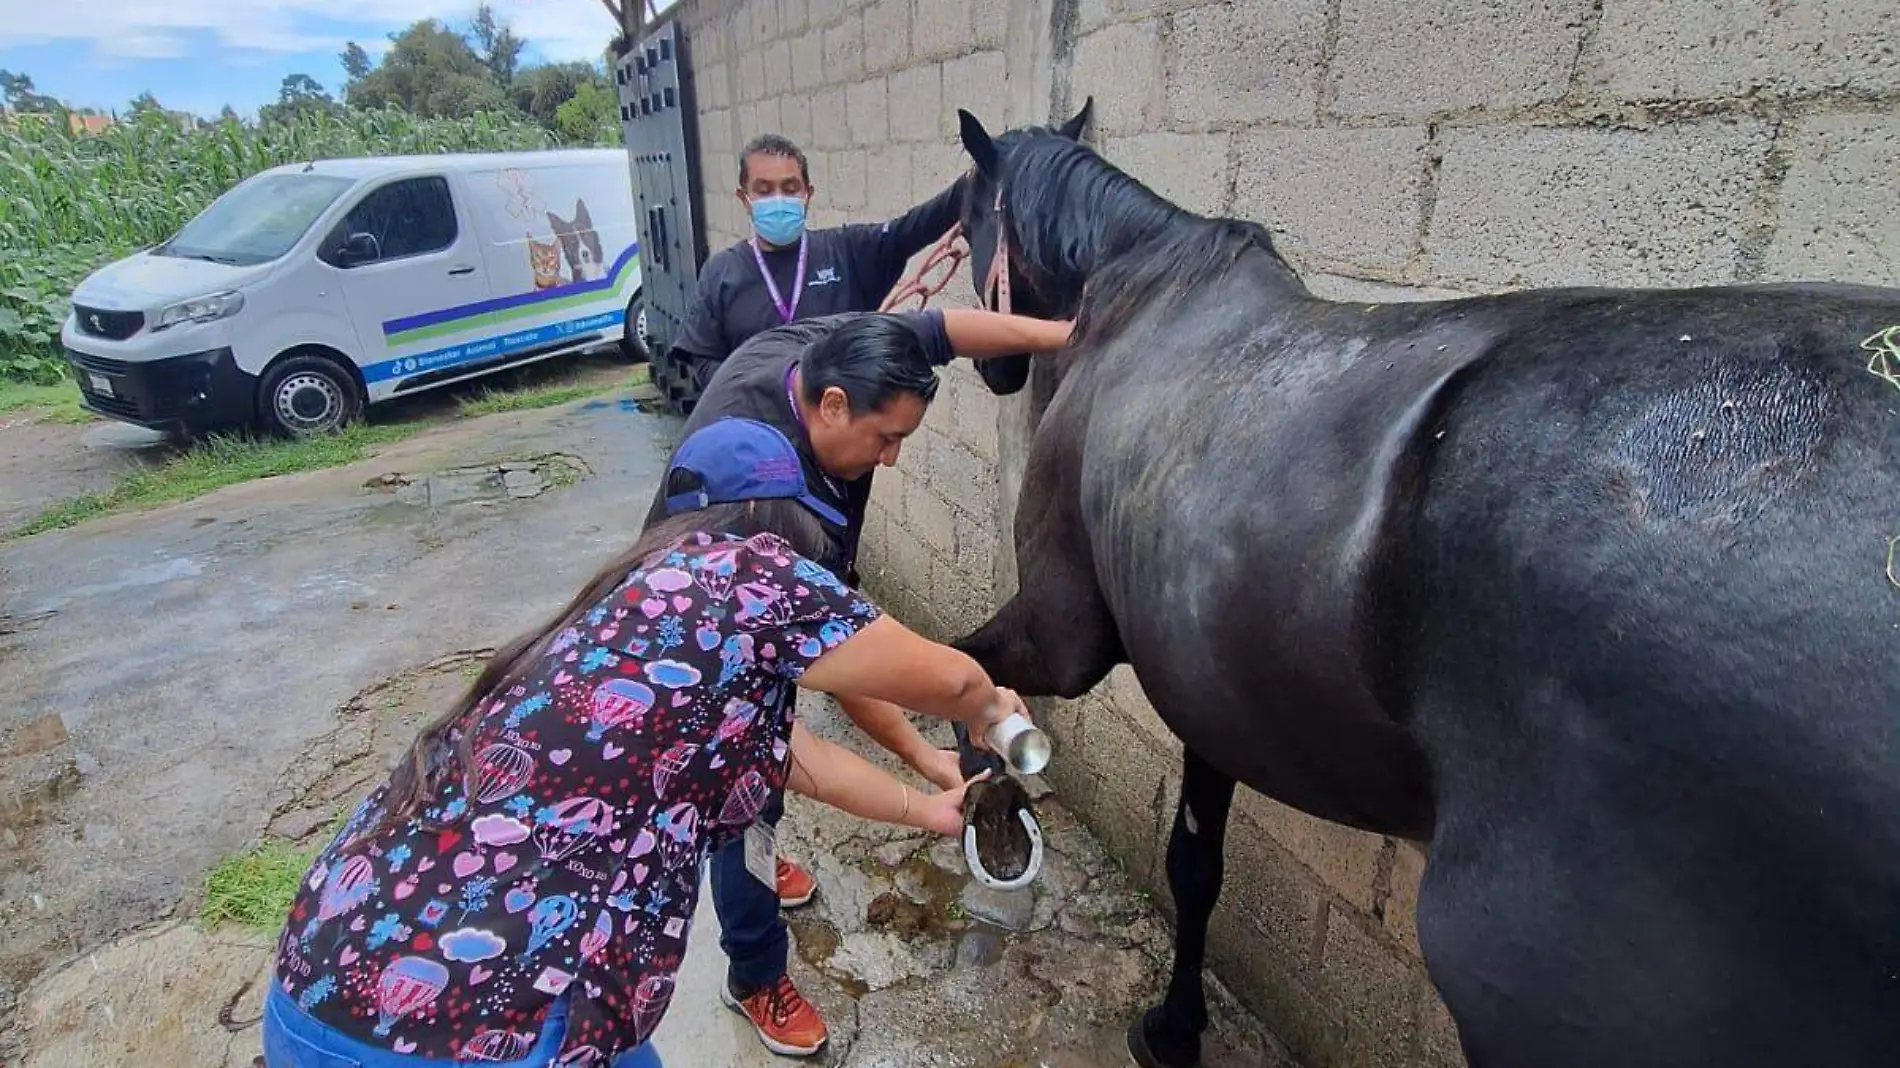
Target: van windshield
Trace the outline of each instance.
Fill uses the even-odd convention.
[[[265,263],[284,255],[343,192],[355,184],[355,179],[321,174],[274,174],[257,176],[234,187],[184,226],[176,235],[152,250],[154,254],[240,265]]]

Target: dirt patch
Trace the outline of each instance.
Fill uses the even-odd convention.
[[[84,494],[104,492],[123,474],[157,465],[172,452],[165,449],[136,450],[90,446],[85,439],[103,424],[64,424],[39,421],[27,412],[0,413],[0,532],[15,529],[55,503]]]
[[[234,1068],[247,1068],[259,1051],[258,1017],[269,978],[271,936],[206,931],[182,922],[123,939],[83,957],[34,987],[20,1008],[18,1035],[25,1050],[20,1068],[63,1068],[169,1064]]]
[[[549,490],[574,484],[592,473],[580,457],[558,452],[529,458],[458,467],[420,475],[392,472],[379,475],[365,482],[365,489],[393,493],[398,501],[414,506],[432,508],[474,501],[520,500],[536,497]]]
[[[446,654],[417,669],[372,684],[336,710],[337,728],[315,740],[291,762],[271,794],[266,836],[297,844],[309,844],[386,775],[392,763],[407,749],[420,729],[447,709],[469,685],[494,650],[474,649]]]

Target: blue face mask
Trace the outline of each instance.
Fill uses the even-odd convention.
[[[786,196],[763,197],[751,200],[751,214],[754,227],[760,238],[773,245],[785,246],[798,239],[804,227],[805,219],[805,204],[802,198]]]

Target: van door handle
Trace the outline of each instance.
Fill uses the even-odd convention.
[[[451,269],[448,273],[452,276],[456,276],[472,274],[475,269],[473,266],[459,266]]]

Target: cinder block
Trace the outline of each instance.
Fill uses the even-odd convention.
[[[758,100],[764,95],[766,87],[764,60],[764,51],[760,49],[749,49],[739,56],[737,82],[734,87],[737,101],[741,103],[748,103]]]
[[[910,153],[908,145],[884,143],[868,150],[868,188],[867,207],[872,219],[886,219],[896,217],[912,206],[909,201],[910,179]]]
[[[999,603],[994,596],[991,580],[995,569],[995,553],[997,542],[997,532],[994,525],[984,525],[960,512],[955,518],[956,566],[973,583],[981,583],[990,593],[982,607],[987,612],[993,612]]]
[[[932,550],[953,558],[956,552],[955,531],[955,516],[951,507],[936,490],[927,484],[916,480],[909,480],[904,484],[903,512],[906,525],[920,536]]]
[[[891,120],[891,135],[894,140],[909,142],[942,140],[947,134],[937,123],[943,108],[942,65],[932,62],[927,64],[896,71],[889,76]]]
[[[1367,917],[1336,906],[1329,911],[1329,922],[1316,991],[1331,1004],[1345,1026],[1343,1062],[1373,1068],[1413,1068],[1412,1051],[1419,1007],[1418,990],[1423,970],[1415,963],[1402,957]]]
[[[994,486],[996,477],[994,467],[982,459],[966,446],[948,439],[932,439],[930,445],[926,477],[942,485],[947,494],[953,492],[949,487]]]
[[[1144,735],[1118,711],[1104,709],[1089,725],[1090,744],[1087,758],[1102,776],[1098,797],[1086,816],[1091,827],[1139,883],[1154,885],[1164,879],[1159,864],[1165,845],[1163,814],[1157,808],[1157,799],[1165,794],[1163,783],[1172,771],[1168,759],[1148,746]]]
[[[1183,134],[1164,132],[1106,139],[1102,154],[1119,168],[1184,209],[1206,215],[1218,215],[1227,213],[1230,139],[1227,133]]]
[[[771,42],[780,36],[779,4],[777,0],[752,0],[746,7],[746,13],[752,22],[755,47]]]
[[[760,133],[782,133],[783,126],[779,98],[771,97],[757,102],[754,106],[755,110],[754,123],[748,137],[755,136]]]
[[[1098,29],[1112,21],[1114,17],[1111,0],[1080,0],[1077,11],[1077,20],[1076,27],[1079,32],[1086,34]]]
[[[810,97],[800,94],[792,94],[780,98],[781,130],[784,135],[802,148],[811,143],[813,133]]]
[[[1591,0],[1493,0],[1484,4],[1412,3],[1405,0],[1342,0],[1337,51],[1330,71],[1335,97],[1333,111],[1345,116],[1386,116],[1412,120],[1475,107],[1511,109],[1558,99],[1564,95]]]
[[[960,145],[938,142],[920,142],[912,146],[912,185],[910,198],[913,203],[922,203],[951,186],[970,166],[969,158]],[[968,288],[967,283],[952,282],[950,288]],[[923,253],[909,265],[916,268]]]
[[[1416,914],[1419,888],[1426,864],[1426,854],[1420,846],[1406,841],[1397,841],[1393,867],[1389,877],[1389,892],[1385,903],[1383,921],[1385,929],[1402,949],[1413,958],[1421,958],[1417,937]]]
[[[1229,4],[1194,9],[1176,16],[1167,56],[1166,105],[1170,122],[1181,126],[1240,121],[1311,122],[1315,119],[1317,81],[1322,59],[1326,0],[1238,0]]]
[[[888,108],[888,83],[883,76],[850,83],[846,87],[846,110],[851,144],[855,146],[881,145],[889,141]]]
[[[1236,138],[1236,174],[1235,215],[1262,222],[1284,234],[1290,251],[1330,262],[1396,270],[1404,266],[1414,251],[1419,228],[1420,190],[1424,179],[1427,132],[1421,127],[1361,130],[1326,129],[1270,131]]]
[[[1236,813],[1230,820],[1225,849],[1225,875],[1221,895],[1210,926],[1209,963],[1262,1019],[1307,1064],[1329,1064],[1313,1054],[1338,1043],[1337,1031],[1312,987],[1317,969],[1312,957],[1325,894],[1303,867],[1284,855],[1264,833]],[[1164,879],[1156,879],[1157,898],[1172,903]]]
[[[1507,128],[1454,133],[1446,142],[1436,201],[1425,242],[1431,275],[1448,281],[1514,286],[1581,285],[1695,285],[1728,282],[1736,276],[1769,135],[1761,123],[1709,123],[1681,124],[1652,132],[1543,128]]]
[[[1702,99],[1736,95],[1799,94],[1838,89],[1868,95],[1900,89],[1900,63],[1895,60],[1894,43],[1900,40],[1900,7],[1885,0],[1738,0],[1715,5],[1700,0],[1605,0],[1601,21],[1580,64],[1580,80],[1587,90],[1625,100]]]
[[[836,153],[831,156],[830,177],[833,186],[828,190],[820,189],[819,195],[836,208],[847,213],[863,211],[867,204],[867,157],[863,150],[853,149]]]
[[[1776,279],[1826,279],[1900,287],[1900,140],[1900,116],[1891,113],[1824,116],[1808,119],[1782,137],[1790,142],[1791,163],[1779,199],[1779,223],[1765,264],[1767,276]]]
[[[808,26],[807,0],[778,0],[779,8],[779,27],[781,35],[801,34]]]
[[[943,114],[939,128],[946,138],[957,138],[959,129],[956,111],[961,108],[975,114],[993,134],[1002,128],[1004,117],[997,105],[1007,83],[1007,59],[1002,51],[982,51],[947,62],[943,65]]]
[[[969,0],[972,24],[971,46],[977,48],[992,48],[1004,45],[1009,34],[1012,20],[1012,0]]]
[[[729,106],[730,80],[728,69],[722,64],[708,63],[695,75],[695,84],[698,95],[697,103],[700,109],[715,110]]]
[[[813,132],[813,145],[819,149],[833,150],[848,147],[851,142],[846,113],[846,90],[841,86],[816,91],[811,97],[811,109]]]
[[[759,43],[756,33],[756,20],[752,18],[748,5],[741,5],[733,13],[729,20],[731,48],[731,55],[737,56],[753,50]]]
[[[826,83],[828,79],[824,66],[824,40],[822,31],[814,29],[790,40],[790,58],[792,82],[794,90],[804,92]]]
[[[913,58],[919,60],[942,60],[961,55],[972,48],[972,5],[966,2],[947,2],[943,0],[918,0],[913,16],[911,45]]]
[[[910,55],[910,0],[875,0],[864,8],[865,70],[872,72],[882,72],[892,70],[903,65]]]
[[[809,24],[814,27],[821,27],[829,25],[844,15],[849,7],[847,0],[809,0],[808,7]]]
[[[864,69],[864,46],[863,21],[855,9],[848,12],[841,20],[824,31],[824,65],[828,81],[850,83],[859,77]]]
[[[1237,800],[1236,807],[1247,813],[1251,821],[1271,835],[1290,855],[1304,865],[1344,902],[1368,914],[1374,905],[1374,882],[1384,842],[1383,838],[1313,817],[1250,791]]]
[[[1097,135],[1131,134],[1148,131],[1160,126],[1162,53],[1158,22],[1148,21],[1110,26],[1081,38],[1075,46],[1072,63],[1071,95],[1074,100],[1094,96],[1093,125]],[[979,114],[994,134],[1001,124],[986,114]]]
[[[765,92],[770,95],[779,96],[792,90],[791,43],[784,40],[777,40],[765,47],[764,58]]]

